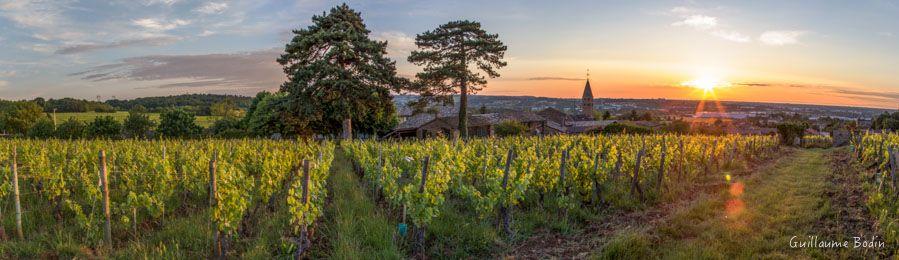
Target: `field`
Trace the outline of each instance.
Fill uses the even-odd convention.
[[[461,141],[433,140],[391,142],[357,141],[332,142],[245,140],[145,141],[66,141],[0,140],[0,157],[16,164],[3,163],[0,255],[9,258],[205,258],[217,255],[255,259],[287,258],[299,254],[309,258],[372,259],[430,258],[443,259],[474,258],[719,258],[859,256],[862,251],[790,248],[791,236],[821,235],[831,239],[845,239],[834,235],[877,234],[890,245],[863,252],[868,258],[892,255],[896,239],[895,183],[895,164],[889,162],[890,147],[899,144],[899,135],[868,135],[854,139],[852,148],[780,148],[776,136],[595,135],[591,136],[517,137]]]
[[[94,120],[94,118],[104,116],[111,116],[120,122],[124,122],[128,115],[128,112],[120,111],[119,112],[109,113],[88,112],[76,113],[56,113],[57,123],[61,123],[71,118],[85,122],[90,122]],[[219,117],[213,116],[196,116],[196,123],[203,127],[208,127],[214,124],[215,121],[219,119]],[[159,113],[148,113],[151,119],[159,123]]]

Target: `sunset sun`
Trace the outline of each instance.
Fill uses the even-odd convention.
[[[705,91],[705,92],[712,91],[717,88],[726,87],[731,84],[724,80],[717,77],[707,76],[701,76],[688,81],[682,82],[681,85],[691,87]]]

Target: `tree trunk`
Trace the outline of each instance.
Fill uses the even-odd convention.
[[[348,140],[352,139],[352,122],[350,118],[345,118],[343,121],[343,130],[342,134],[341,139]]]
[[[468,88],[465,80],[460,81],[460,99],[459,112],[458,116],[459,120],[458,126],[460,134],[463,139],[468,139],[469,135],[467,127],[467,112],[466,114],[467,106],[467,92]]]

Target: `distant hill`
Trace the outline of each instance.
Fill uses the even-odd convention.
[[[650,99],[635,99],[595,98],[596,110],[609,111],[616,113],[627,112],[631,110],[644,111],[662,111],[670,114],[685,115],[693,115],[697,110],[717,112],[719,103],[723,110],[729,112],[798,113],[810,116],[836,116],[850,118],[872,119],[885,112],[894,112],[894,110],[874,108],[801,104],[754,102],[733,101],[705,102],[703,108],[699,109],[700,100]],[[468,109],[476,110],[483,106],[492,109],[507,109],[535,111],[550,107],[562,110],[571,113],[578,113],[580,100],[576,98],[559,98],[524,96],[506,96],[470,95]],[[406,103],[418,99],[416,95],[398,95],[394,97],[394,101],[398,107],[404,107]],[[458,96],[454,97],[457,103]]]
[[[252,98],[243,96],[231,95],[205,94],[184,94],[180,95],[153,97],[145,97],[128,100],[122,100],[116,99],[104,101],[105,103],[121,111],[127,111],[138,105],[142,106],[153,112],[158,112],[165,109],[175,107],[184,108],[198,115],[209,115],[209,107],[213,104],[225,101],[231,101],[239,107],[244,108],[248,108]]]

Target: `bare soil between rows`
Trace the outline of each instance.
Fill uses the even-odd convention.
[[[700,199],[712,194],[725,191],[727,185],[720,179],[710,179],[701,183],[697,183],[692,190],[696,192],[688,192],[674,201],[661,203],[645,209],[627,212],[611,209],[609,215],[598,220],[588,223],[584,229],[576,234],[567,235],[545,230],[520,242],[513,245],[511,250],[505,254],[505,258],[530,259],[562,258],[567,259],[584,259],[595,253],[599,252],[612,236],[618,232],[629,228],[654,227],[663,223],[678,209],[689,205]],[[778,161],[787,159],[796,151],[792,149],[781,149],[777,155],[732,173],[732,175],[748,177],[762,171],[761,169],[770,168]]]

